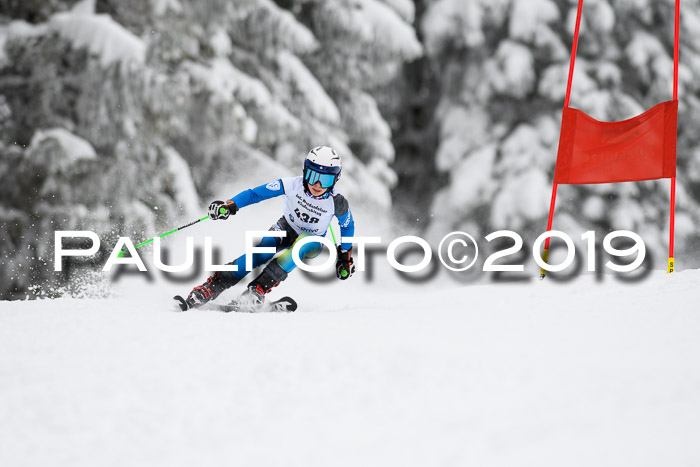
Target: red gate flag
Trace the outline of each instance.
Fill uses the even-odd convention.
[[[668,273],[673,272],[676,164],[676,149],[678,106],[679,33],[680,27],[680,0],[675,0],[673,100],[659,104],[637,117],[621,122],[600,122],[580,111],[569,107],[575,60],[582,14],[583,0],[578,0],[578,4],[560,136],[547,228],[551,232],[558,184],[590,184],[635,181],[670,178],[670,224]],[[542,259],[547,263],[550,237],[546,237]],[[545,277],[546,270],[541,268],[541,278]]]
[[[554,182],[558,184],[591,184],[647,180],[665,178],[672,178],[676,176],[676,151],[678,100],[673,100],[658,104],[637,117],[619,122],[601,122],[596,120],[579,110],[568,107],[564,109],[555,171]]]

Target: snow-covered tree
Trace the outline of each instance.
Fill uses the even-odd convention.
[[[542,232],[546,225],[577,5],[575,0],[432,0],[420,24],[428,57],[439,70],[442,94],[435,116],[439,125],[439,142],[435,163],[450,181],[436,193],[431,210],[435,217],[430,230],[436,235],[462,227],[479,234],[509,227],[525,235]],[[672,98],[674,21],[674,0],[643,0],[627,1],[585,0],[570,105],[601,121],[617,121],[635,116],[654,105]],[[667,242],[669,203],[669,181],[663,180],[650,182],[560,187],[554,224],[563,230],[630,229],[642,234],[652,250],[663,255]],[[681,6],[680,100],[676,229],[677,249],[694,250],[699,238],[692,227],[700,220],[698,180],[697,132],[690,130],[697,125],[699,81],[694,79],[700,62],[698,1],[688,1]]]
[[[412,26],[413,4],[412,0],[256,0],[195,2],[191,0],[52,0],[48,2],[15,2],[0,14],[0,188],[0,252],[6,259],[0,282],[9,286],[0,291],[4,297],[12,290],[25,290],[30,282],[51,276],[50,251],[54,231],[78,227],[96,231],[106,240],[121,234],[140,239],[182,218],[188,219],[225,184],[277,172],[298,173],[304,156],[310,147],[326,143],[338,149],[344,160],[342,188],[358,204],[367,204],[381,214],[391,207],[390,189],[396,178],[389,166],[394,156],[389,127],[377,106],[376,93],[396,75],[402,62],[423,53]]]

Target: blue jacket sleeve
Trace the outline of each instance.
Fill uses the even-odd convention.
[[[278,180],[273,182],[250,189],[244,190],[230,199],[235,202],[236,206],[240,208],[282,195],[285,192],[281,180]]]
[[[348,209],[345,215],[338,216],[338,221],[340,228],[341,233],[341,237],[353,237],[355,229],[354,226],[354,221],[352,217],[351,211]],[[341,244],[341,248],[346,251],[350,250],[352,247],[352,243],[345,242]]]
[[[341,237],[354,237],[354,221],[347,200],[340,194],[334,195],[335,215],[338,220],[341,232]],[[346,251],[350,250],[352,243],[346,242],[341,243],[341,248]]]

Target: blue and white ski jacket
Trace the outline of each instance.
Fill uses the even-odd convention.
[[[333,216],[337,217],[341,232],[341,237],[352,237],[354,233],[354,223],[348,203],[344,196],[334,190],[327,197],[319,198],[313,197],[305,191],[302,176],[279,179],[264,185],[243,191],[230,199],[240,208],[279,196],[285,196],[284,218],[298,234],[305,233],[321,236],[325,236]],[[340,245],[343,250],[349,251],[353,244],[345,242]]]

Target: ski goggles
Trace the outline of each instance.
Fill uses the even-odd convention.
[[[305,165],[304,178],[309,185],[314,185],[318,182],[320,182],[322,188],[331,188],[336,182],[340,169],[335,167],[328,168],[328,170],[338,171],[335,173],[328,173],[319,168],[321,166],[315,167],[309,165]]]

